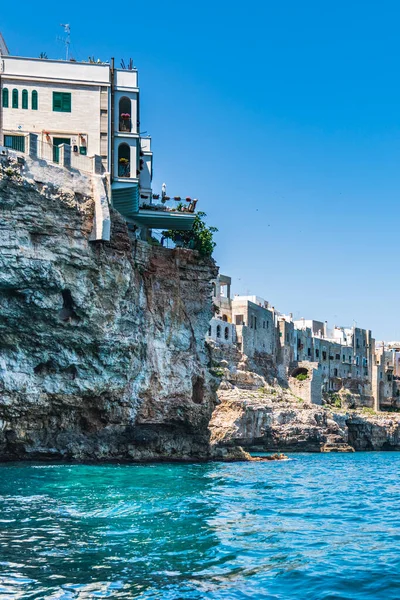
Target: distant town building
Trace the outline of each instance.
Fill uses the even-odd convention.
[[[214,283],[213,302],[217,311],[209,331],[209,339],[216,343],[235,344],[244,355],[251,358],[267,356],[281,379],[286,381],[296,395],[316,403],[321,403],[323,394],[331,397],[342,391],[360,398],[361,405],[369,406],[378,410],[400,405],[400,399],[396,381],[400,379],[400,343],[382,344],[376,347],[371,331],[356,327],[334,327],[330,329],[327,322],[303,319],[293,320],[292,315],[283,315],[263,299],[257,296],[231,296],[231,278],[221,274]],[[222,336],[223,322],[229,323],[233,329]],[[309,374],[308,382],[302,380],[301,374]]]

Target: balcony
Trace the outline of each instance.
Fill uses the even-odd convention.
[[[192,229],[196,214],[192,213],[166,209],[150,208],[151,204],[139,209],[138,213],[133,216],[134,221],[141,225],[154,229],[162,229],[180,231],[189,231]]]
[[[130,117],[128,114],[128,117],[123,117],[121,114],[119,122],[119,132],[131,133],[132,129],[132,122]]]

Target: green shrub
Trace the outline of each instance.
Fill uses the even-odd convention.
[[[214,377],[221,378],[224,376],[224,370],[220,368],[215,368],[210,370],[211,373]]]
[[[213,234],[219,230],[214,227],[207,227],[203,219],[207,214],[203,212],[198,212],[195,217],[193,226],[190,231],[177,231],[171,230],[167,231],[163,231],[163,236],[170,239],[176,243],[179,242],[185,247],[198,250],[201,255],[207,256],[211,256],[216,244],[213,238]]]
[[[296,379],[299,381],[303,381],[307,379],[308,379],[308,375],[304,373],[299,373],[301,374],[296,375]]]

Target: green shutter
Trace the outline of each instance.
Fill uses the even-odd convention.
[[[2,104],[3,108],[8,108],[9,106],[9,93],[7,88],[4,88],[2,92]]]
[[[17,151],[24,152],[25,152],[25,137],[23,136],[5,135],[4,138],[4,146]]]
[[[12,108],[18,108],[18,91],[17,89],[13,89],[12,94]]]
[[[62,108],[62,94],[59,92],[53,92],[53,111],[61,112]]]
[[[62,108],[63,112],[71,112],[71,93],[63,93],[62,96]]]
[[[53,92],[53,111],[60,112],[71,112],[71,93]]]
[[[32,110],[38,110],[38,92],[35,90],[32,91],[31,106]]]
[[[26,89],[25,88],[22,92],[22,109],[28,109],[28,93]]]

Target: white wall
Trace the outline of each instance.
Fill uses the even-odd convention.
[[[3,130],[18,131],[27,133],[31,132],[39,135],[39,140],[48,141],[43,132],[49,132],[50,138],[57,137],[73,137],[77,138],[80,133],[86,135],[88,144],[87,151],[88,155],[100,154],[100,86],[87,86],[79,84],[73,85],[65,85],[58,83],[33,82],[29,80],[16,83],[14,80],[2,76],[2,87],[9,89],[9,108],[2,108],[3,122]],[[71,112],[53,112],[53,92],[71,92]],[[31,109],[32,90],[36,90],[38,94],[38,110]],[[15,87],[18,91],[19,100],[17,109],[12,108],[12,91]],[[28,109],[22,109],[22,89],[28,90]]]
[[[28,74],[30,79],[43,80],[55,79],[54,81],[66,80],[72,82],[76,81],[90,83],[105,85],[109,85],[110,73],[109,64],[102,64],[82,63],[66,61],[46,60],[29,58],[2,56],[0,60],[0,72],[6,76],[11,75],[25,79]]]

